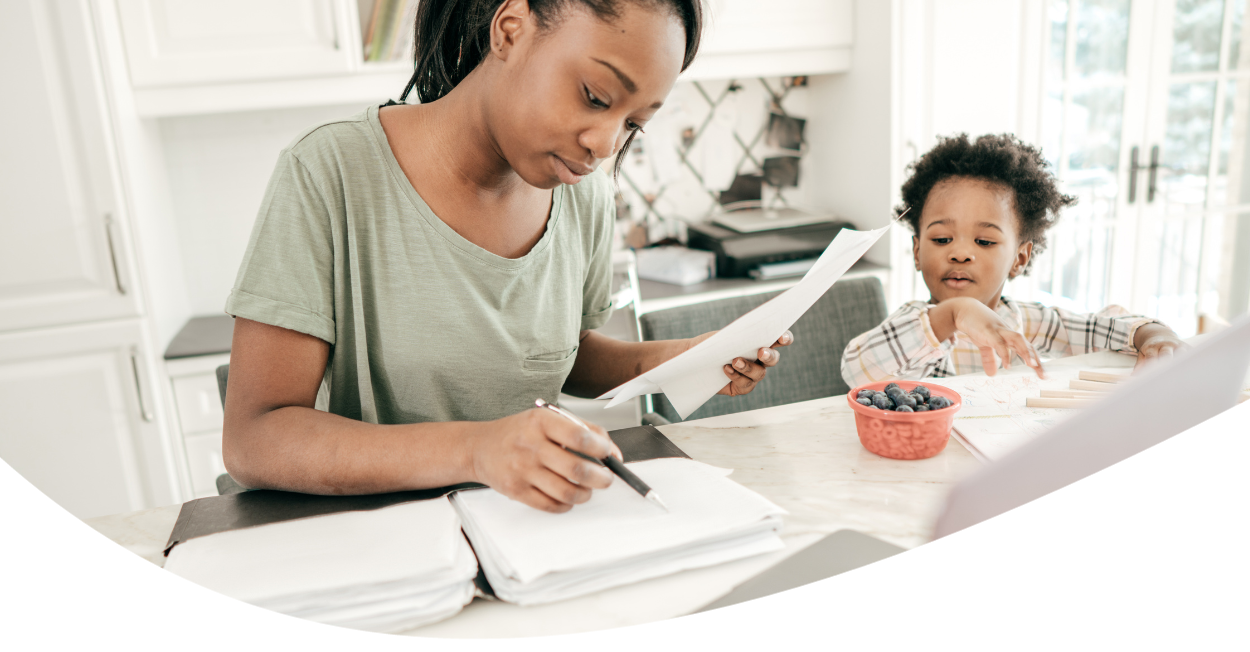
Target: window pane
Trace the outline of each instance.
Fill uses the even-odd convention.
[[[1240,48],[1243,36],[1242,32],[1244,24],[1244,17],[1246,5],[1250,0],[1232,0],[1233,7],[1232,26],[1232,31],[1230,39],[1230,56],[1228,68],[1233,69],[1250,67],[1240,65]]]
[[[1129,24],[1129,0],[1078,0],[1076,16],[1076,48],[1074,65],[1078,75],[1083,77],[1102,74],[1118,75],[1125,73]]]
[[[1174,38],[1172,68],[1172,72],[1185,72],[1217,70],[1219,65],[1219,55],[1224,9],[1224,0],[1177,0],[1175,8],[1174,23]]]
[[[1162,158],[1172,175],[1196,175],[1204,178],[1207,174],[1210,150],[1215,98],[1215,82],[1174,83],[1169,92],[1167,124]]]
[[[1114,183],[1119,157],[1122,114],[1123,88],[1118,86],[1088,88],[1074,92],[1066,121],[1067,139],[1071,151],[1068,155],[1069,170],[1074,171],[1086,171],[1087,174],[1075,175],[1085,179],[1095,176],[1104,178],[1106,182]],[[1070,179],[1075,180],[1074,175],[1069,175]]]
[[[1065,78],[1065,66],[1068,19],[1070,4],[1069,0],[1052,0],[1049,7],[1050,27],[1049,51],[1047,65],[1047,84],[1054,84],[1061,83]]]

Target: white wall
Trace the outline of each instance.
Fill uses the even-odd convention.
[[[897,189],[894,180],[897,163],[896,119],[893,81],[895,21],[899,0],[861,0],[854,5],[854,42],[850,72],[814,77],[810,80],[809,95],[813,117],[810,127],[810,160],[806,165],[821,178],[809,191],[816,206],[830,210],[861,228],[877,228],[889,222]],[[865,258],[881,264],[890,263],[889,243],[883,240],[870,250]]]
[[[269,179],[281,150],[303,131],[315,124],[354,114],[365,107],[339,106],[166,118],[159,121],[164,157],[190,309],[194,315],[221,314],[237,273]]]

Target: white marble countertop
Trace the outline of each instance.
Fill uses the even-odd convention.
[[[851,528],[908,549],[928,542],[934,521],[950,486],[981,465],[954,437],[941,454],[925,460],[901,461],[880,457],[862,448],[856,433],[853,414],[844,395],[661,427],[662,432],[694,459],[736,471],[730,477],[788,510],[783,532],[785,551],[638,583],[555,604],[527,607],[477,599],[454,618],[410,632],[420,636],[461,637],[499,637],[562,634],[644,623],[690,613],[731,590],[734,586],[831,532]],[[177,517],[180,504],[133,513],[87,520],[100,533],[158,565],[163,564],[162,548]],[[1057,360],[1048,364],[1118,367],[1131,366],[1134,358],[1108,353]]]

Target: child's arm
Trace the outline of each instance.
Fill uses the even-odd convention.
[[[1139,356],[1137,368],[1184,345],[1170,328],[1154,319],[1129,314],[1119,306],[1111,305],[1096,313],[1079,313],[1059,308],[1045,306],[1036,302],[1015,302],[1019,306],[1026,338],[1036,346],[1038,351],[1057,357],[1082,354],[1105,350]]]
[[[1179,350],[1188,346],[1170,328],[1159,322],[1141,324],[1137,329],[1133,341],[1138,353],[1138,358],[1134,368],[1134,373],[1146,365],[1161,358],[1170,358],[1175,350]]]
[[[914,301],[903,305],[878,326],[856,337],[849,342],[842,357],[841,370],[844,381],[852,388],[868,383],[893,378],[919,379],[931,375],[935,367],[949,355],[952,344],[935,337],[930,327],[925,303]]]
[[[945,341],[953,336],[956,331],[964,333],[980,350],[984,371],[991,376],[995,375],[997,367],[996,354],[1004,368],[1010,368],[1011,353],[1017,354],[1025,364],[1036,371],[1039,377],[1046,378],[1037,352],[1025,336],[1015,331],[991,309],[980,301],[967,297],[958,297],[943,301],[929,309],[929,318],[935,336]]]

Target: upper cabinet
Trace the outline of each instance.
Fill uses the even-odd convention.
[[[344,27],[335,0],[213,0],[119,0],[118,7],[132,83],[136,89],[340,74],[349,72],[350,62]]]
[[[4,146],[11,154],[0,159],[0,205],[10,212],[0,244],[0,332],[139,315],[129,256],[130,243],[123,218],[124,203],[120,201],[101,77],[90,51],[94,46],[92,33],[81,14],[65,3],[6,2],[0,16],[0,58],[25,63],[6,67],[4,86],[9,97],[22,99],[0,103],[0,121],[9,126]]]
[[[851,65],[852,27],[852,0],[712,0],[705,4],[708,14],[698,57],[684,75],[683,79],[717,79],[762,76],[780,76],[822,74],[847,71]]]
[[[409,2],[376,3],[372,0],[213,0],[97,0],[106,11],[112,6],[118,14],[138,114],[151,117],[336,104],[363,104],[397,97],[413,71],[410,57],[388,62],[365,62],[363,44],[375,6],[389,7],[411,23]],[[849,70],[852,39],[852,0],[705,0],[705,29],[699,56],[681,78],[685,80],[824,74]]]

